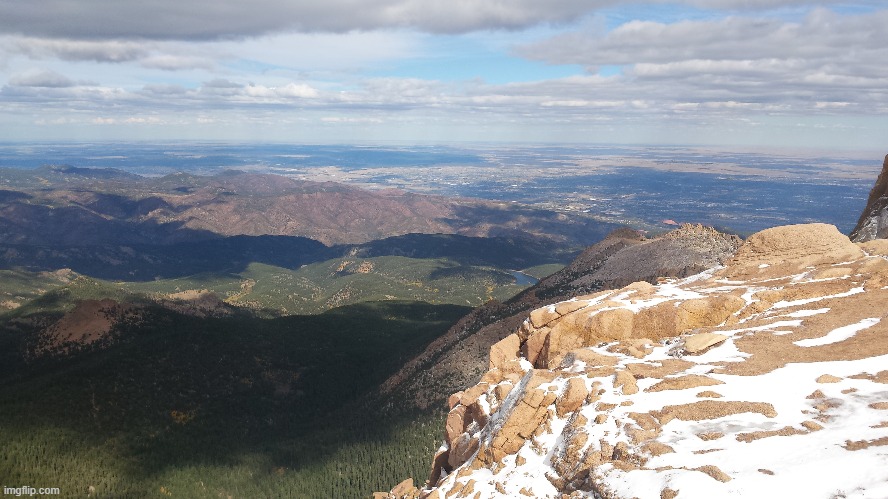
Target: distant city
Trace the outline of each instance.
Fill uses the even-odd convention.
[[[91,168],[114,168],[146,176],[160,176],[180,171],[207,175],[230,169],[271,173],[312,181],[333,181],[371,189],[395,188],[408,191],[518,203],[569,213],[582,212],[604,221],[625,224],[654,233],[684,222],[699,223],[745,234],[778,225],[815,222],[834,224],[845,234],[853,228],[880,165],[880,158],[802,157],[716,151],[693,148],[617,146],[396,146],[179,143],[161,144],[127,143],[43,144],[0,144],[0,167],[33,169],[46,165],[66,165]]]

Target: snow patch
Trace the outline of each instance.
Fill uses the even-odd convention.
[[[838,328],[831,331],[822,337],[802,340],[793,343],[803,347],[811,347],[831,344],[847,340],[854,336],[857,332],[870,327],[880,322],[881,318],[867,318],[856,323]]]

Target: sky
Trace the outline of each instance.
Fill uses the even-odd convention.
[[[209,140],[314,143],[440,143],[463,142],[543,143],[607,143],[882,150],[888,136],[888,3],[884,0],[831,1],[827,0],[309,0],[3,0],[0,4],[0,141]]]

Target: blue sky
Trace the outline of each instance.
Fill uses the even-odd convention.
[[[407,142],[434,143],[467,141],[692,144],[756,147],[791,147],[879,151],[888,134],[888,9],[881,0],[685,0],[680,2],[604,0],[339,0],[315,1],[155,0],[47,0],[41,3],[12,1],[0,4],[0,128],[4,140],[172,140],[179,139],[308,142]]]

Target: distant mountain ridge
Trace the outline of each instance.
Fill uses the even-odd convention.
[[[276,175],[228,171],[209,177],[182,173],[150,178],[109,170],[66,167],[50,167],[33,170],[0,169],[0,183],[5,189],[0,199],[0,243],[40,245],[163,244],[238,235],[282,235],[306,237],[327,245],[360,243],[412,233],[440,233],[482,237],[542,238],[573,246],[584,246],[601,238],[614,227],[582,214],[566,214],[504,203],[426,195],[394,190],[369,191],[331,182],[309,182]]]

